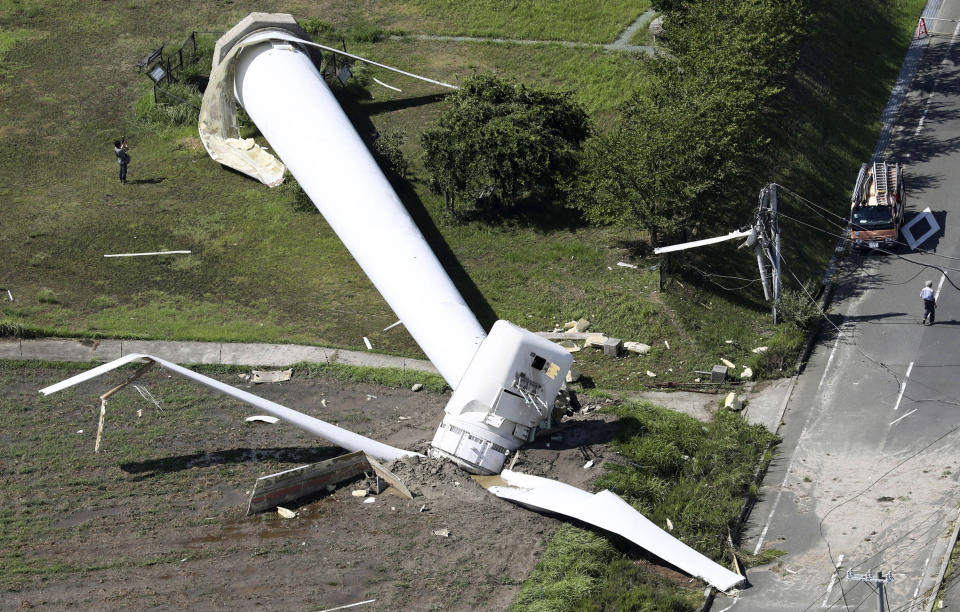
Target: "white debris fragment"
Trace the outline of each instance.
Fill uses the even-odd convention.
[[[291,380],[292,374],[292,368],[287,370],[277,371],[270,371],[252,370],[251,373],[250,379],[254,384],[282,382]]]
[[[398,419],[402,421],[404,420],[408,420],[412,417],[404,416],[399,416]]]
[[[421,506],[418,512],[421,513],[425,511],[426,507],[425,503],[424,505]]]
[[[748,367],[744,367],[743,371],[741,372],[740,377],[743,379],[748,379],[752,377],[753,373],[752,369]]]
[[[450,533],[449,529],[444,528],[442,529],[438,529],[433,531],[433,534],[438,536],[445,537],[449,537]]]
[[[668,518],[666,520],[666,524],[669,531],[672,531],[673,529],[673,525],[672,521]]]
[[[730,369],[735,369],[736,365],[732,362],[725,358],[721,358],[721,362]]]
[[[274,424],[280,420],[276,417],[267,415],[256,415],[245,418],[245,421],[249,423],[259,422],[264,423],[270,424]]]
[[[142,409],[138,409],[137,412],[138,419],[142,417]]]
[[[368,350],[372,350],[372,345],[370,341],[367,337],[364,336],[363,339],[365,345],[367,349]]]
[[[351,494],[352,494],[353,497],[366,497],[368,493],[368,489],[356,489],[358,490],[353,490]]]
[[[752,350],[753,353],[759,354],[767,351],[769,347],[765,346],[761,346],[753,349]]]
[[[565,331],[574,329],[577,323],[576,321],[571,321],[564,324],[563,328]]]
[[[582,375],[580,371],[575,368],[571,367],[568,371],[565,378],[565,382],[571,383],[575,382],[580,379]]]
[[[639,267],[636,265],[620,261],[621,262],[617,262],[617,266],[635,269]]]
[[[650,345],[638,342],[628,341],[623,343],[623,347],[628,351],[643,355],[648,353],[651,349]]]
[[[653,372],[649,370],[647,370],[646,373],[648,377],[656,377],[656,373]]]
[[[402,90],[401,89],[391,85],[389,85],[385,83],[374,77],[373,76],[373,81],[380,85],[384,87],[398,92],[402,92]]]
[[[78,434],[82,434],[84,430],[82,429],[81,429],[76,432]]]
[[[612,271],[612,267],[611,266],[607,266],[607,269],[611,271]]]
[[[730,408],[733,406],[736,396],[735,392],[731,391],[726,395],[724,402],[724,408]]]
[[[590,321],[583,318],[581,318],[575,322],[574,331],[580,333],[585,332],[590,327],[591,323]]]
[[[411,391],[416,392],[418,392],[422,390],[424,386],[420,383],[416,383],[411,387]]]
[[[370,504],[375,502],[376,500],[376,498],[371,496],[364,499],[363,502],[365,504]]]
[[[277,506],[277,513],[282,517],[286,519],[290,519],[296,517],[296,512],[295,512],[283,507]]]
[[[558,344],[564,348],[569,352],[572,353],[580,351],[581,349],[580,345],[570,340],[564,340],[558,343]]]
[[[698,378],[695,378],[694,382],[699,383],[701,382],[701,378],[700,377],[696,377]]]
[[[664,340],[664,343],[667,349],[669,350],[670,348],[670,346],[667,340]]]
[[[321,399],[321,405],[324,407],[328,406],[327,405],[327,403],[326,399]]]
[[[732,344],[735,342],[732,340],[725,340],[725,343],[728,344]]]
[[[584,464],[583,469],[587,469],[591,468],[594,464],[594,460],[591,459]]]
[[[586,337],[584,344],[584,347],[593,347],[598,348],[603,346],[607,339],[607,336],[603,334],[591,334]]]

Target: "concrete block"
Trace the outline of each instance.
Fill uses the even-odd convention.
[[[711,383],[723,383],[726,379],[728,370],[727,366],[723,365],[716,365],[712,367],[711,376]]]
[[[604,341],[602,347],[605,355],[614,357],[619,356],[622,348],[622,340],[617,338],[609,337]]]

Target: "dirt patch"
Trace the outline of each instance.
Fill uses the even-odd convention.
[[[351,491],[369,486],[363,479],[343,484],[331,493],[289,507],[298,515],[284,520],[274,512],[244,517],[248,492],[260,476],[343,453],[290,426],[244,423],[252,409],[156,371],[144,377],[144,384],[161,402],[161,411],[128,388],[109,403],[101,453],[92,455],[99,403],[95,397],[123,379],[121,375],[105,377],[50,399],[39,399],[35,390],[70,375],[71,371],[0,370],[0,465],[7,465],[0,491],[11,503],[6,515],[20,528],[19,535],[4,531],[4,548],[17,551],[3,558],[6,577],[1,579],[0,608],[169,609],[236,609],[260,606],[275,609],[322,609],[376,599],[360,609],[507,609],[560,521],[495,498],[453,463],[435,459],[396,461],[389,466],[416,495],[411,501],[389,493],[356,498]],[[424,451],[440,419],[447,396],[296,377],[290,383],[248,386],[234,374],[217,377],[283,404],[397,446]],[[599,472],[615,429],[610,417],[592,410],[569,417],[518,455],[513,468],[583,486]]]

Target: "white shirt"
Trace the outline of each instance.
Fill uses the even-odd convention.
[[[928,301],[935,301],[935,295],[933,289],[929,287],[924,287],[921,291],[920,296],[923,300]]]

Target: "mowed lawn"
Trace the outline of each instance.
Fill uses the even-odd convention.
[[[430,0],[383,3],[319,2],[152,2],[97,3],[0,0],[0,287],[11,290],[16,300],[0,302],[0,318],[43,334],[202,340],[293,342],[360,348],[366,335],[377,351],[417,356],[421,352],[402,327],[381,331],[397,319],[320,216],[297,208],[292,188],[271,189],[214,163],[203,150],[194,127],[164,128],[136,121],[133,104],[149,90],[149,80],[135,70],[136,62],[162,43],[175,50],[191,31],[222,33],[251,11],[289,12],[299,19],[321,19],[344,31],[363,26],[400,34],[460,34],[595,43],[612,42],[649,4],[623,2],[483,2],[451,3]],[[649,356],[608,359],[583,351],[575,357],[597,384],[631,389],[648,383],[647,369],[658,373],[657,381],[691,381],[723,356],[741,363],[752,348],[766,343],[774,332],[757,284],[733,293],[675,282],[665,294],[658,290],[657,258],[647,256],[639,230],[589,227],[560,205],[522,211],[497,224],[454,221],[443,212],[442,199],[428,192],[418,137],[441,114],[443,89],[376,68],[367,74],[403,90],[398,92],[373,83],[341,97],[358,130],[369,141],[379,133],[401,133],[412,172],[397,190],[483,324],[503,317],[538,332],[583,316],[594,323],[591,329],[654,346]],[[488,71],[532,85],[572,91],[601,128],[616,120],[615,109],[639,86],[637,66],[644,57],[588,47],[424,40],[401,36],[374,43],[347,42],[347,50],[449,83],[479,71]],[[126,134],[131,144],[130,185],[120,185],[111,141]],[[105,254],[190,249],[191,255],[104,259]],[[726,245],[721,254],[749,271],[753,258]],[[840,193],[842,177],[819,190]],[[821,238],[817,258],[829,253],[829,239]]]

